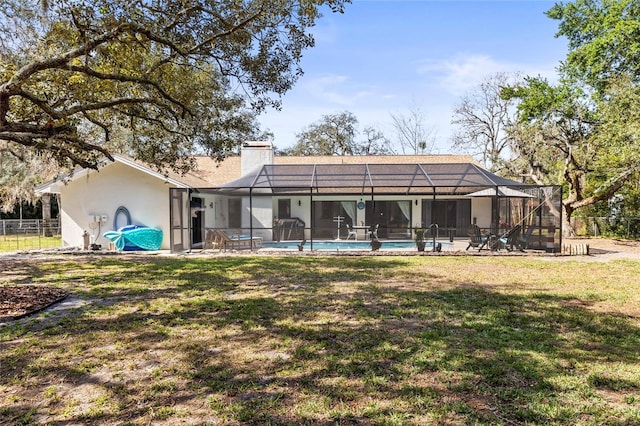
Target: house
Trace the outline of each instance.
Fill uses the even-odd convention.
[[[538,239],[541,246],[549,227],[560,230],[559,188],[532,186],[499,177],[481,168],[470,155],[371,156],[331,156],[287,157],[275,156],[270,143],[244,142],[240,157],[230,157],[219,163],[208,157],[196,157],[197,169],[183,176],[162,174],[143,164],[122,156],[114,156],[115,161],[106,163],[98,170],[80,170],[63,179],[40,186],[37,191],[60,193],[61,203],[60,214],[63,244],[67,246],[82,246],[85,231],[89,233],[92,242],[106,247],[108,243],[102,234],[129,224],[138,224],[163,230],[162,248],[177,252],[203,247],[206,243],[206,229],[216,228],[235,234],[245,234],[268,241],[288,239],[293,240],[335,239],[347,234],[347,225],[364,236],[369,228],[377,228],[379,237],[385,239],[411,239],[415,228],[428,227],[442,238],[466,238],[470,224],[495,232],[521,222],[539,227]],[[505,196],[503,188],[518,194]]]

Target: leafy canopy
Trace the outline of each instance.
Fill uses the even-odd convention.
[[[302,72],[299,63],[304,50],[313,46],[314,41],[308,30],[320,16],[323,5],[340,12],[347,0],[163,0],[123,2],[119,0],[54,0],[44,7],[39,2],[22,0],[0,0],[0,59],[0,149],[10,150],[22,146],[54,158],[61,164],[96,168],[103,157],[111,157],[111,152],[121,152],[161,168],[187,169],[189,165],[186,157],[197,149],[221,157],[243,139],[257,133],[254,114],[269,105],[279,106],[279,96],[290,89]],[[248,98],[251,111],[245,104]]]
[[[565,36],[568,40],[569,52],[566,60],[562,67],[562,71],[572,77],[584,81],[599,92],[603,92],[612,78],[621,74],[632,75],[635,83],[640,83],[640,3],[636,0],[576,0],[569,3],[557,3],[546,13],[549,17],[560,21],[557,36]]]
[[[323,115],[321,120],[308,126],[297,135],[298,141],[293,147],[279,151],[281,155],[309,156],[316,155],[366,155],[387,154],[391,153],[388,141],[382,132],[370,126],[366,127],[362,132],[364,140],[357,141],[358,129],[358,121],[355,115],[348,111],[338,113]]]
[[[554,85],[539,77],[527,77],[522,85],[504,89],[501,95],[506,99],[518,99],[518,118],[512,130],[512,150],[520,155],[519,164],[526,164],[523,174],[540,182],[561,183],[565,186],[563,204],[566,229],[571,229],[568,223],[574,211],[608,200],[634,182],[640,172],[640,118],[637,113],[640,109],[639,85],[640,79],[640,3],[634,0],[576,0],[569,3],[557,3],[548,12],[548,16],[559,21],[558,36],[566,36],[570,52],[559,68],[559,82]]]

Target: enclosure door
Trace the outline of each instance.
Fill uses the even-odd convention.
[[[188,220],[189,216],[188,205],[189,194],[187,189],[177,188],[170,188],[170,244],[171,252],[184,252],[189,246],[189,224]]]

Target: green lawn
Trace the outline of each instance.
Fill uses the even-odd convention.
[[[63,316],[50,312],[0,328],[0,424],[345,424],[629,425],[640,423],[640,262],[621,261],[609,263],[547,260],[541,258],[511,257],[257,256],[194,258],[131,257],[98,257],[90,262],[72,258],[13,264],[7,284],[34,283],[61,287],[89,303]]]
[[[0,238],[0,252],[24,251],[27,250],[35,250],[61,247],[61,236],[53,237],[44,237],[36,235],[2,235]]]

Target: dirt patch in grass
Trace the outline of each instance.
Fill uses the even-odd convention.
[[[61,301],[69,295],[63,290],[58,288],[47,287],[31,285],[25,285],[23,286],[4,286],[0,287],[0,321],[19,318],[39,311],[48,307],[55,303]]]

